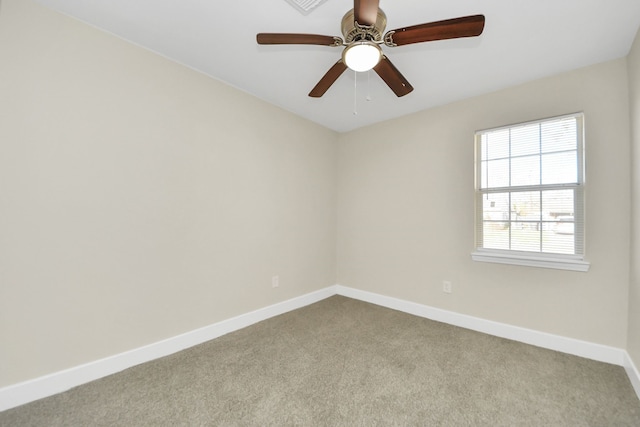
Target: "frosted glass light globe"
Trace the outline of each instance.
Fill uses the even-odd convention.
[[[373,68],[378,64],[382,57],[382,51],[378,45],[369,41],[358,41],[347,46],[343,52],[343,62],[351,69],[357,72],[362,72],[367,71]]]

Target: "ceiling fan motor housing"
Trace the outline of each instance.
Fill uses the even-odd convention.
[[[385,13],[379,7],[378,9],[376,23],[372,26],[360,26],[355,20],[355,14],[353,9],[346,13],[342,20],[341,29],[346,43],[348,44],[355,41],[366,40],[381,42],[387,23],[387,18]]]

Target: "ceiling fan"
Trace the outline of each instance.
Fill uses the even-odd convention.
[[[373,69],[398,97],[406,95],[414,89],[411,85],[382,51],[381,46],[396,47],[414,43],[477,36],[484,30],[485,18],[482,14],[422,24],[388,31],[383,35],[387,22],[386,14],[379,8],[379,0],[354,0],[354,8],[344,15],[341,26],[344,39],[334,36],[292,33],[257,33],[257,43],[263,45],[291,44],[314,45],[322,45],[336,47],[345,46],[342,56],[329,70],[309,93],[309,97],[321,97],[347,68],[360,72]]]

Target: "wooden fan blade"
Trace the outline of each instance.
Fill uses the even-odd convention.
[[[378,74],[398,97],[401,97],[413,91],[413,87],[411,85],[385,55],[383,56],[380,62],[374,67],[374,71]]]
[[[329,46],[338,46],[342,44],[342,40],[338,37],[310,34],[278,33],[259,33],[257,36],[257,43],[263,45],[288,44],[322,45]]]
[[[385,43],[390,46],[399,46],[416,43],[439,40],[477,36],[481,34],[483,30],[485,22],[485,18],[482,14],[446,20],[423,24],[389,31],[385,36]]]
[[[321,79],[318,83],[312,90],[309,94],[310,97],[315,97],[317,98],[322,97],[331,86],[340,76],[347,68],[341,58],[337,63],[332,66],[329,70]]]
[[[354,12],[355,20],[359,25],[364,26],[372,26],[376,23],[379,6],[379,0],[354,0]]]

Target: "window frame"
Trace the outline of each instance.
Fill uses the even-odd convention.
[[[578,112],[518,123],[476,131],[474,135],[474,175],[475,179],[474,206],[474,233],[475,249],[472,253],[473,261],[556,269],[587,272],[591,264],[584,259],[585,251],[585,211],[586,207],[585,200],[585,121],[583,112]],[[501,187],[488,188],[482,189],[482,166],[481,144],[482,134],[564,119],[575,118],[577,131],[577,182],[566,184],[546,184],[515,186],[510,185]],[[483,195],[493,193],[513,193],[529,191],[561,190],[570,188],[574,194],[574,240],[575,254],[563,254],[544,252],[523,251],[507,249],[494,249],[482,247],[483,211]],[[514,158],[509,154],[509,159]]]

